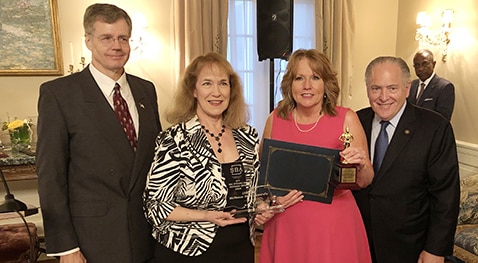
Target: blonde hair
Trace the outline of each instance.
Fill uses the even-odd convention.
[[[337,75],[328,58],[322,53],[315,49],[297,49],[291,56],[287,65],[286,71],[281,83],[281,90],[283,98],[278,104],[276,111],[279,117],[283,119],[288,119],[290,113],[297,105],[292,94],[292,83],[297,74],[298,63],[303,59],[307,59],[312,71],[320,76],[324,82],[324,98],[321,111],[325,114],[332,116],[336,115],[335,107],[336,107],[340,89],[338,84]]]

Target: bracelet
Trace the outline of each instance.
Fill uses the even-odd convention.
[[[275,195],[273,195],[271,199],[271,204],[272,206],[279,205],[279,203],[277,199],[277,196]]]

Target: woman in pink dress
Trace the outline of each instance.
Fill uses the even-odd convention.
[[[369,157],[365,135],[356,113],[348,108],[337,106],[339,90],[336,74],[326,56],[316,50],[296,50],[290,58],[281,86],[283,99],[269,117],[265,126],[263,138],[343,150],[340,154],[348,163],[358,163],[357,182],[361,188],[371,184],[373,177],[373,170]],[[260,254],[260,263],[288,263],[292,262],[309,263],[343,263],[366,263],[371,262],[366,232],[358,207],[350,190],[336,190],[331,204],[304,200],[301,191],[293,190],[286,195],[277,198],[277,202],[285,207],[285,212],[274,215],[265,225]],[[349,147],[343,151],[344,145],[339,139],[347,126],[354,138]]]

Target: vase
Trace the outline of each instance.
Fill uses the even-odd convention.
[[[31,138],[32,132],[30,128],[26,123],[22,126],[9,131],[12,151],[13,152],[17,153],[29,148],[30,148]]]

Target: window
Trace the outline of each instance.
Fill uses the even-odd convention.
[[[257,53],[256,20],[256,0],[229,0],[228,31],[228,39],[227,58],[241,78],[244,89],[244,94],[246,101],[249,105],[251,116],[249,124],[256,128],[261,136],[263,128],[270,111],[269,97],[271,84],[269,68],[270,64],[270,60],[266,60],[259,62]],[[315,47],[315,37],[314,0],[294,0],[293,29],[293,49],[305,48],[308,49]],[[275,104],[281,99],[280,88],[280,84],[287,61],[278,59],[274,59],[274,100]]]

